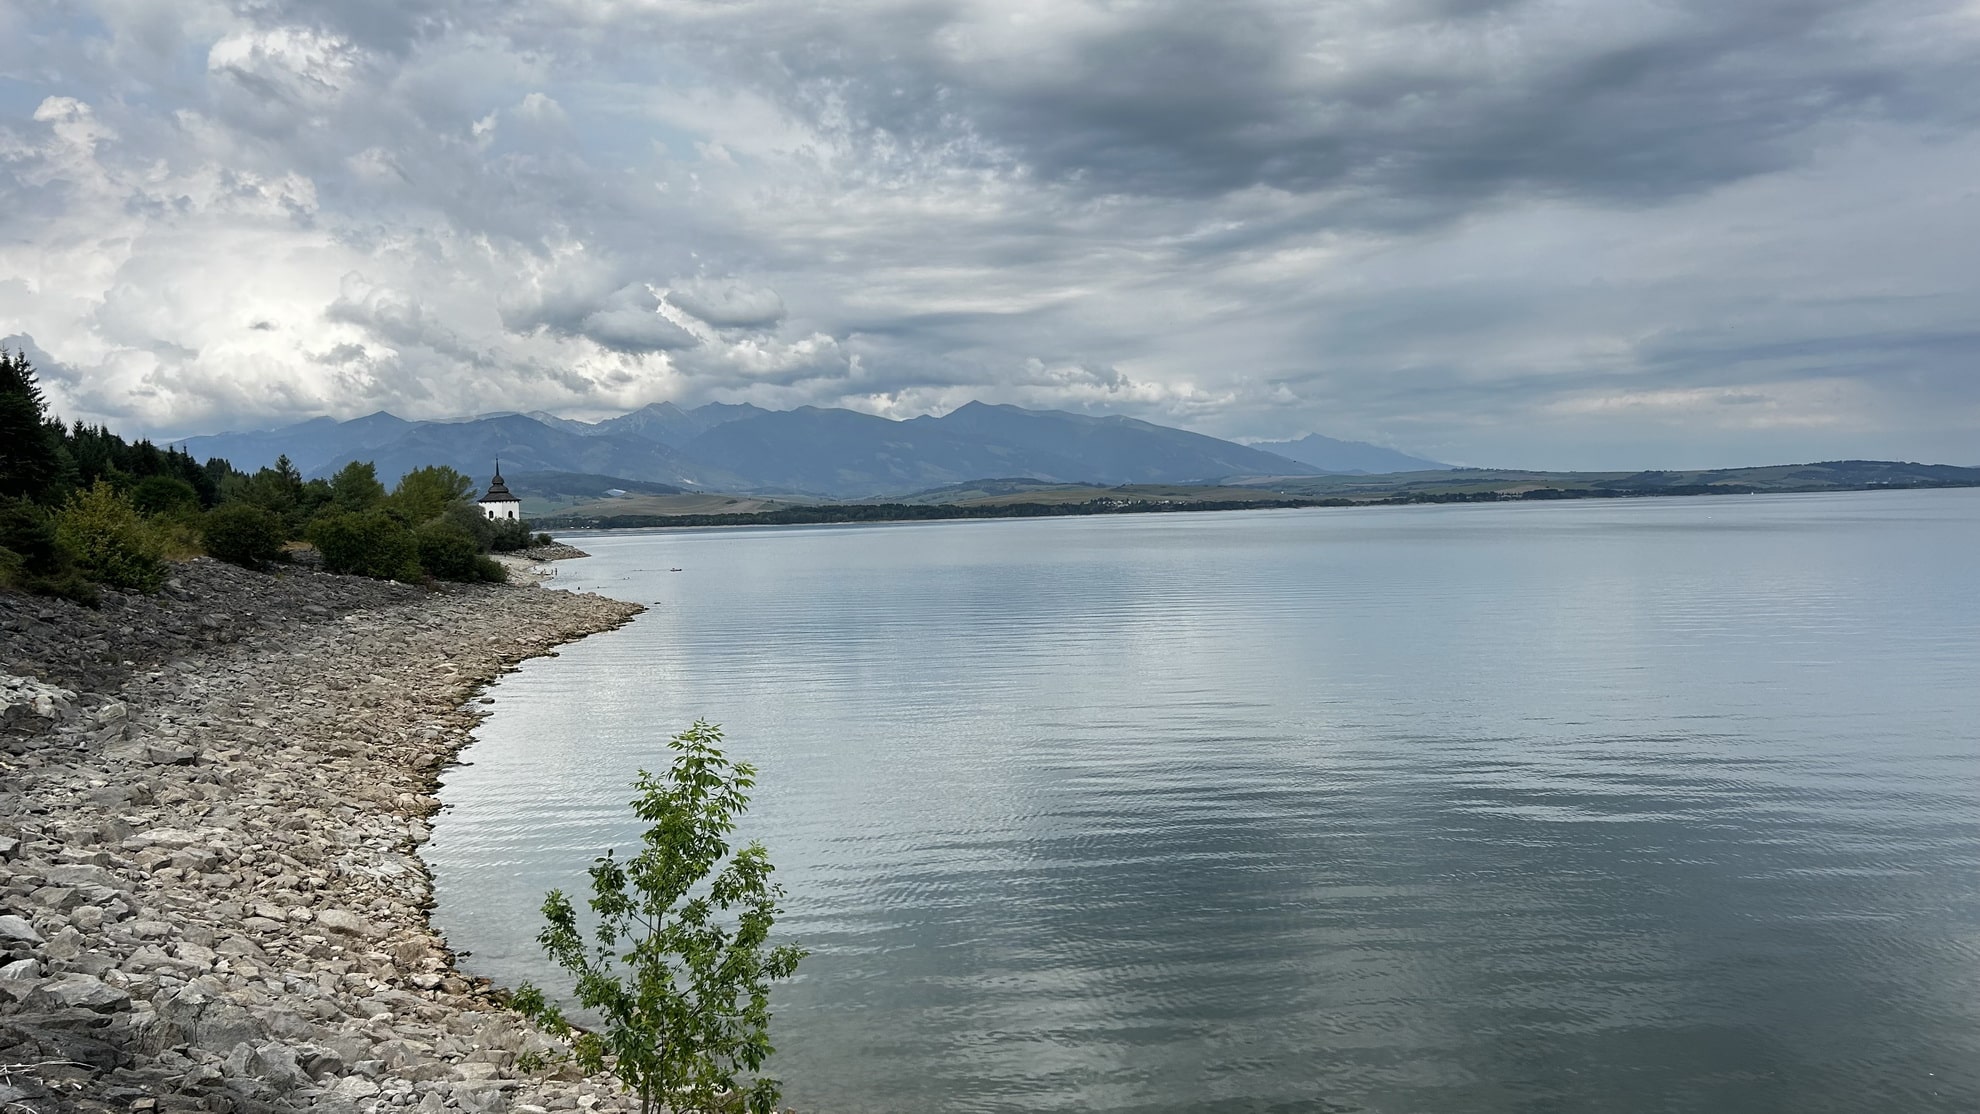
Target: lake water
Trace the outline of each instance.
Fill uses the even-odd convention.
[[[592,559],[561,565],[562,583],[652,605],[636,622],[506,676],[466,767],[448,773],[430,859],[438,884],[437,922],[480,974],[561,985],[531,942],[546,889],[582,890],[590,858],[637,842],[626,804],[636,768],[665,768],[665,738],[700,716],[725,725],[732,754],[758,764],[761,784],[741,834],[766,841],[790,895],[780,934],[814,953],[776,996],[774,1071],[802,1111],[1975,1111],[1980,1095],[1980,490],[1159,515],[582,536]]]

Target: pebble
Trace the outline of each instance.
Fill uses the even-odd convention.
[[[575,1109],[580,1092],[603,1112],[637,1108],[610,1079],[518,1078],[515,1055],[554,1046],[503,1006],[493,986],[460,973],[425,917],[432,885],[416,851],[429,835],[438,775],[468,740],[482,685],[523,659],[632,619],[637,605],[543,588],[447,585],[432,590],[295,568],[260,574],[201,558],[179,565],[155,597],[108,593],[100,611],[0,592],[0,1048],[7,1107],[45,1114],[208,1111],[242,1114],[313,1108],[344,1114],[408,1110],[516,1114]]]

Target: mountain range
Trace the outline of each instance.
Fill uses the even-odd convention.
[[[1382,474],[1449,469],[1450,465],[1364,442],[1343,441],[1313,433],[1297,440],[1252,443],[1251,447],[1307,464],[1328,473],[1345,474]]]
[[[269,431],[201,436],[177,442],[198,459],[217,456],[250,471],[286,455],[305,476],[329,476],[351,461],[371,461],[387,485],[412,468],[441,463],[482,478],[497,458],[510,473],[584,473],[707,491],[769,492],[851,499],[903,493],[987,477],[1020,477],[1091,484],[1196,483],[1238,477],[1417,470],[1444,466],[1371,445],[1314,437],[1272,446],[1249,446],[1121,416],[1092,416],[971,402],[945,415],[895,420],[843,409],[766,410],[748,405],[710,404],[687,410],[664,402],[591,424],[542,413],[503,413],[451,421],[407,421],[384,411],[344,422],[320,418]]]

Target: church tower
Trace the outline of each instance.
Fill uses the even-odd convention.
[[[499,521],[517,521],[520,517],[520,500],[509,491],[500,472],[499,460],[496,460],[493,482],[481,497],[478,504],[488,519]]]

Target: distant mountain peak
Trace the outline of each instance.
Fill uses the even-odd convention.
[[[1340,440],[1311,432],[1297,440],[1253,443],[1252,447],[1295,460],[1326,472],[1356,474],[1376,474],[1417,471],[1448,470],[1450,465],[1366,442]]]

